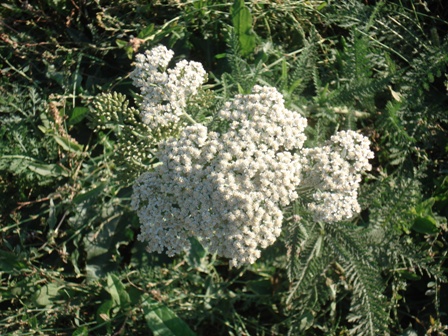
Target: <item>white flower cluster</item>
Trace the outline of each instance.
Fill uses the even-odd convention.
[[[280,208],[299,198],[295,187],[300,184],[300,157],[291,151],[299,152],[305,140],[304,130],[307,122],[298,113],[285,109],[282,95],[274,88],[256,86],[251,94],[236,96],[232,102],[227,102],[218,115],[230,124],[226,133],[209,132],[205,126],[198,124],[184,128],[179,139],[169,139],[160,145],[159,158],[162,164],[153,171],[144,174],[135,182],[132,205],[137,210],[143,229],[138,239],[148,242],[148,250],[161,252],[165,249],[170,256],[189,248],[189,237],[198,237],[209,250],[230,259],[231,265],[236,266],[254,262],[260,255],[260,250],[272,244],[280,234],[283,216]]]
[[[136,66],[131,76],[135,85],[141,89],[142,96],[141,115],[143,121],[154,134],[178,135],[159,144],[158,156],[160,163],[155,169],[140,176],[134,184],[132,206],[137,212],[142,225],[139,240],[147,242],[149,251],[166,252],[171,256],[190,248],[189,237],[196,237],[211,251],[228,258],[233,266],[252,263],[260,256],[261,250],[274,243],[281,232],[283,216],[281,208],[302,197],[302,201],[313,214],[316,221],[334,222],[350,218],[360,211],[357,195],[362,173],[372,168],[367,161],[373,157],[367,138],[353,131],[343,131],[336,134],[322,147],[304,148],[306,120],[297,113],[285,108],[282,95],[274,88],[255,86],[251,94],[236,96],[233,101],[225,103],[216,116],[228,127],[223,133],[211,132],[202,124],[187,126],[182,121],[190,98],[196,94],[207,77],[201,63],[181,61],[172,69],[166,69],[174,54],[162,45],[136,57]],[[311,190],[310,197],[306,196],[306,190]]]
[[[140,54],[136,55],[136,62],[134,71],[130,75],[134,85],[140,88],[143,99],[141,107],[141,111],[142,121],[149,126],[151,130],[158,131],[162,128],[175,128],[180,126],[181,117],[185,114],[185,110],[189,98],[196,94],[206,78],[206,73],[201,63],[183,60],[179,62],[171,69],[166,69],[174,54],[172,51],[163,46],[159,46]]]
[[[353,131],[341,131],[333,136],[325,146],[302,150],[303,157],[302,160],[302,177],[306,185],[312,187],[316,192],[312,195],[313,201],[308,204],[308,208],[313,214],[316,221],[334,222],[350,218],[361,211],[357,200],[359,184],[361,180],[361,173],[371,169],[368,159],[373,158],[373,153],[369,147],[369,140],[365,137]]]

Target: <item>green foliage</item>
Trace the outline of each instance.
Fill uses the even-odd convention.
[[[235,33],[238,39],[239,44],[240,52],[242,56],[246,56],[252,53],[255,47],[255,35],[252,30],[252,17],[249,9],[245,5],[243,0],[235,0],[232,7],[230,12]]]
[[[168,308],[152,300],[153,302],[146,303],[143,307],[143,311],[149,328],[150,328],[154,335],[158,335],[175,336],[180,335],[193,336],[195,335],[184,321],[183,321],[174,313]]]
[[[90,1],[6,2],[1,6],[0,49],[0,292],[0,328],[5,335],[111,335],[115,334],[156,335],[213,334],[220,335],[401,335],[446,333],[448,302],[446,279],[448,186],[448,127],[446,74],[448,61],[448,7],[441,1],[281,1],[273,2],[213,1]],[[327,224],[313,222],[299,201],[285,211],[284,237],[253,265],[243,269],[229,269],[227,262],[207,253],[198,241],[192,240],[192,249],[177,259],[147,253],[137,238],[139,223],[129,204],[132,178],[154,165],[154,137],[141,122],[128,76],[135,54],[160,43],[174,49],[179,57],[203,62],[212,80],[189,106],[190,115],[217,128],[212,117],[222,101],[239,92],[248,92],[256,84],[276,86],[283,94],[288,108],[304,111],[309,121],[309,145],[318,144],[339,129],[359,129],[370,138],[375,154],[371,175],[365,177],[360,195],[361,215],[350,222]]]
[[[49,140],[43,142],[39,142],[39,135],[40,131],[36,125],[41,121],[39,117],[39,111],[45,108],[45,103],[41,98],[39,92],[34,88],[21,88],[14,86],[5,86],[1,93],[2,104],[1,127],[1,136],[4,140],[6,144],[10,142],[11,146],[2,146],[1,150],[0,165],[1,169],[12,174],[22,174],[23,178],[31,183],[40,184],[50,183],[47,176],[58,176],[62,171],[56,171],[59,167],[49,165],[45,165],[56,157],[57,153]],[[50,125],[50,121],[46,119],[47,124]],[[13,92],[8,92],[9,88]]]
[[[324,328],[328,331],[335,328],[334,321],[329,325],[322,324],[326,317],[321,312],[328,308],[333,316],[339,308],[336,300],[337,296],[350,296],[350,312],[347,316],[347,321],[353,324],[349,331],[357,335],[380,335],[386,331],[388,323],[388,316],[387,303],[383,294],[385,287],[383,279],[378,271],[379,267],[378,262],[369,250],[377,244],[365,245],[366,229],[347,224],[329,224],[323,225],[311,224],[307,218],[296,224],[299,228],[301,238],[298,243],[293,240],[289,243],[291,247],[291,261],[289,274],[294,284],[293,288],[288,297],[288,302],[292,304],[291,310],[301,312],[294,316],[291,327],[298,333],[312,327]],[[304,327],[300,320],[304,314],[309,314],[313,315],[314,323]],[[316,288],[316,283],[322,283],[321,287]],[[314,303],[308,305],[309,300]]]

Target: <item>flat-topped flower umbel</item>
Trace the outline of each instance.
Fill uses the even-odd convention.
[[[174,54],[172,51],[163,46],[158,46],[142,54],[136,55],[136,61],[135,68],[130,76],[133,80],[133,84],[140,89],[143,100],[141,106],[141,113],[142,121],[150,127],[153,131],[157,132],[161,128],[176,128],[180,126],[181,117],[185,112],[188,100],[198,92],[198,88],[203,84],[206,78],[206,73],[201,63],[183,60],[179,62],[171,69],[166,69]]]
[[[282,208],[296,201],[302,202],[318,221],[333,222],[349,218],[360,211],[357,201],[357,192],[362,173],[370,168],[368,161],[373,155],[369,148],[369,140],[354,131],[343,131],[336,134],[322,147],[304,148],[306,121],[299,113],[285,108],[283,97],[275,88],[256,85],[250,94],[239,94],[231,101],[225,103],[215,116],[224,126],[221,132],[210,131],[205,124],[195,123],[189,126],[180,123],[189,96],[196,94],[206,75],[199,63],[180,61],[173,70],[164,71],[173,54],[164,47],[158,47],[137,57],[137,66],[132,75],[135,84],[142,89],[142,121],[155,131],[161,127],[178,127],[178,131],[159,143],[158,158],[160,162],[152,171],[142,174],[135,182],[133,189],[132,206],[137,211],[141,224],[141,233],[138,238],[148,244],[148,251],[166,252],[170,257],[190,248],[189,237],[195,237],[211,252],[230,259],[230,265],[235,266],[254,263],[260,256],[261,250],[273,244],[281,233],[283,218]],[[301,198],[301,191],[306,189],[311,198]]]
[[[360,207],[357,200],[359,184],[361,180],[361,174],[371,169],[368,159],[373,158],[373,153],[369,147],[370,143],[367,138],[353,131],[341,131],[331,137],[327,144],[321,147],[302,150],[303,157],[302,165],[303,183],[315,189],[313,196],[313,201],[308,204],[308,208],[313,214],[315,220],[325,222],[335,222],[350,218],[361,211]]]
[[[137,210],[142,224],[142,232],[138,238],[148,242],[148,250],[161,252],[165,249],[170,256],[189,248],[189,236],[197,237],[210,251],[229,258],[233,266],[254,262],[260,255],[260,249],[273,244],[281,232],[283,215],[280,206],[285,206],[299,197],[294,188],[300,183],[300,158],[289,150],[300,150],[305,139],[304,132],[306,120],[297,113],[286,109],[281,94],[274,88],[256,86],[251,94],[237,96],[218,113],[221,118],[229,121],[229,129],[224,133],[208,132],[207,128],[200,124],[186,127],[181,133],[179,139],[170,139],[160,145],[159,158],[162,164],[139,178],[134,185],[133,207]]]

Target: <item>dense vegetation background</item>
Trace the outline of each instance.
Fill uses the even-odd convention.
[[[62,1],[7,1],[0,5],[0,173],[0,329],[2,335],[191,335],[346,335],[350,333],[357,335],[445,335],[448,329],[447,244],[448,187],[448,107],[447,103],[448,25],[448,6],[443,0],[345,1],[182,1],[104,0]],[[115,91],[126,95],[132,103],[136,93],[129,76],[135,54],[161,43],[174,50],[177,58],[200,61],[209,73],[208,87],[214,97],[225,99],[256,84],[268,84],[280,89],[289,108],[302,107],[309,121],[309,141],[317,143],[339,129],[360,129],[371,141],[375,156],[372,172],[365,178],[360,200],[364,210],[354,222],[331,226],[295,225],[252,266],[230,270],[226,260],[208,255],[198,243],[184,256],[172,259],[156,254],[149,254],[137,239],[139,220],[129,206],[133,176],[120,157],[120,139],[115,131],[119,122],[95,132],[95,110],[91,103],[99,93]]]

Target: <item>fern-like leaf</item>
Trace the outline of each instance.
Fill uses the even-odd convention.
[[[293,65],[293,70],[289,77],[289,82],[288,93],[291,94],[301,95],[309,83],[313,78],[315,71],[317,59],[317,39],[318,41],[317,32],[311,30],[310,38],[304,39],[304,46],[301,52],[295,61]]]
[[[361,336],[376,336],[385,334],[388,323],[388,313],[385,307],[387,307],[385,298],[383,294],[385,287],[380,274],[378,266],[366,247],[362,245],[363,237],[363,229],[358,229],[351,225],[331,225],[326,225],[326,230],[330,233],[326,235],[326,243],[332,248],[333,252],[344,271],[346,280],[351,287],[352,294],[351,299],[350,313],[348,316],[348,321],[354,323],[350,334]]]
[[[299,255],[291,255],[291,259],[295,258],[299,258],[298,261],[300,266],[289,270],[289,272],[293,277],[294,286],[289,295],[287,302],[291,301],[297,293],[306,293],[309,288],[315,284],[315,280],[323,273],[328,264],[325,263],[322,253],[324,239],[319,229],[315,230],[307,234],[307,238],[301,241],[299,251]],[[295,264],[290,262],[290,266]]]

